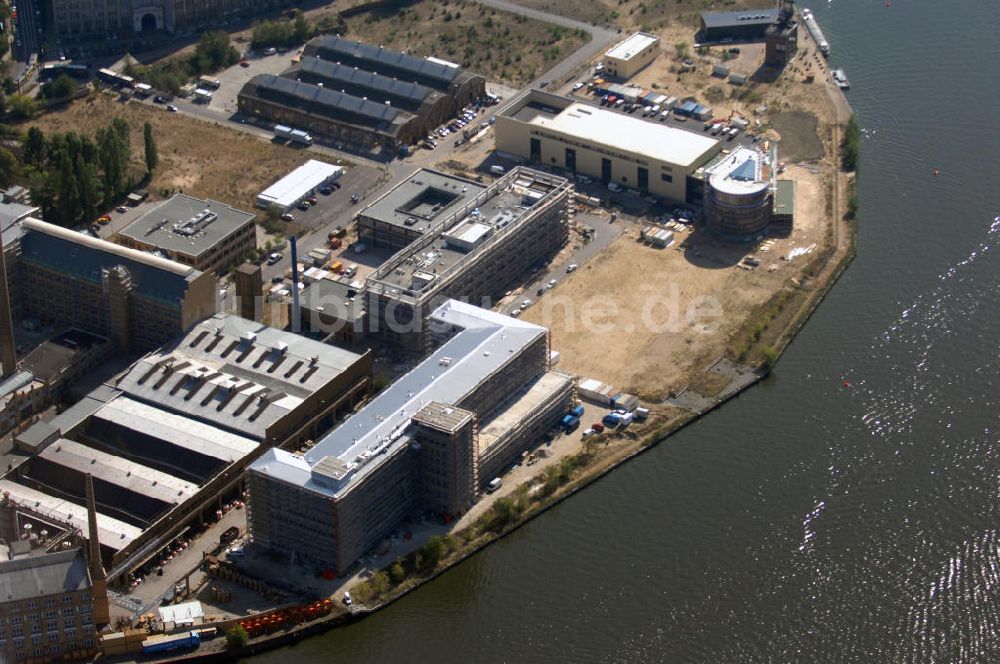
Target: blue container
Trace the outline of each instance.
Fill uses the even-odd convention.
[[[615,413],[609,413],[602,418],[602,423],[607,427],[612,428],[617,427],[620,423],[620,416]]]
[[[578,418],[582,417],[585,413],[585,409],[583,405],[578,405],[570,411],[570,415],[574,416]]]

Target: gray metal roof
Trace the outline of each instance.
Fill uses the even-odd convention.
[[[359,216],[387,224],[406,227],[419,231],[427,231],[449,217],[450,213],[461,206],[465,200],[475,197],[487,187],[483,185],[466,179],[429,169],[420,169],[383,194],[360,212]]]
[[[220,313],[201,322],[178,340],[147,355],[134,364],[116,383],[116,387],[134,398],[194,420],[257,440],[262,440],[269,426],[301,405],[303,401],[355,364],[362,357],[357,354],[292,333],[279,330],[235,316]]]
[[[81,548],[14,560],[0,561],[0,602],[10,602],[84,590],[90,588],[91,584],[86,558]]]
[[[395,122],[403,113],[395,108],[330,89],[269,74],[260,74],[251,79],[244,87],[241,93],[301,110],[312,114],[391,133]]]
[[[374,73],[353,67],[323,60],[317,57],[304,57],[299,66],[285,73],[285,77],[299,79],[315,84],[321,81],[327,89],[338,90],[355,96],[366,97],[373,101],[383,103],[387,101],[393,106],[416,113],[428,98],[439,97],[441,93],[420,84]]]
[[[458,77],[462,70],[439,62],[414,56],[378,46],[374,46],[334,36],[328,35],[317,38],[308,44],[304,52],[308,55],[318,55],[323,59],[354,66],[384,75],[409,80],[444,90]]]
[[[210,199],[203,200],[179,193],[134,221],[123,229],[120,234],[141,243],[153,245],[162,250],[184,254],[194,257],[202,254],[248,225],[252,225],[255,215]]]
[[[30,384],[34,381],[34,373],[22,370],[14,373],[7,377],[0,380],[0,398],[3,398],[13,393]]]
[[[0,492],[9,494],[11,499],[55,521],[66,528],[72,528],[87,532],[88,517],[86,507],[59,497],[49,495],[3,478],[0,482]],[[141,529],[98,511],[97,517],[99,539],[102,545],[117,551],[126,547],[142,533]]]
[[[135,493],[169,504],[179,503],[196,493],[198,487],[189,482],[141,464],[130,461],[122,457],[112,455],[69,439],[60,438],[40,453],[38,457],[73,471],[83,474],[90,474],[95,478],[125,488]]]
[[[331,317],[341,321],[356,321],[364,317],[364,287],[358,288],[339,280],[325,278],[321,278],[306,287],[300,295],[300,303],[302,309]]]
[[[768,25],[777,21],[780,9],[774,8],[724,12],[702,12],[701,17],[705,28],[714,29],[752,25]]]
[[[112,388],[102,385],[48,421],[41,421],[36,423],[16,436],[17,443],[30,449],[35,449],[47,440],[54,440],[58,434],[64,434],[78,426],[99,410],[109,401],[117,396],[119,392]]]
[[[10,203],[0,203],[0,228],[5,230],[11,226],[16,222],[26,217],[34,215],[40,209],[36,206],[25,205],[18,203],[8,202]]]
[[[220,460],[225,463],[233,463],[253,452],[259,445],[258,441],[222,430],[217,427],[131,399],[124,395],[107,404],[94,415],[95,419],[112,423],[129,430],[135,430],[149,437]]]
[[[76,329],[70,329],[44,342],[37,347],[22,360],[21,365],[23,369],[30,371],[39,379],[48,381],[53,379],[62,371],[72,365],[76,357],[81,351],[88,350],[96,345],[107,342],[106,338]]]
[[[422,362],[386,389],[322,439],[301,459],[280,450],[271,450],[250,466],[257,472],[332,496],[339,494],[408,444],[407,429],[413,415],[432,402],[457,405],[488,377],[497,371],[539,337],[547,333],[546,328],[455,300],[448,300],[431,314],[430,325],[458,329],[457,333]],[[340,486],[330,487],[310,479],[312,467],[330,455],[354,466],[354,473]]]
[[[179,306],[186,294],[189,282],[200,276],[201,272],[187,266],[150,255],[36,220],[26,220],[22,222],[24,232],[21,238],[21,260],[45,266],[50,269],[98,284],[102,282],[102,270],[121,265],[128,270],[139,295]]]

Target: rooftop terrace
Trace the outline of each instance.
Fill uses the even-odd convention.
[[[361,211],[360,216],[382,223],[413,228],[418,231],[427,231],[435,227],[466,200],[485,190],[485,186],[475,182],[429,169],[420,169],[385,193]]]

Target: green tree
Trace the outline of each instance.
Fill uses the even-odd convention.
[[[41,129],[37,127],[30,127],[27,132],[23,142],[22,153],[23,160],[26,164],[33,165],[40,165],[44,162],[46,155],[46,148],[44,135]]]
[[[488,522],[490,528],[495,531],[499,531],[512,522],[518,514],[516,505],[512,499],[506,496],[497,499],[488,512],[489,517]]]
[[[436,566],[443,556],[446,548],[443,539],[439,536],[431,536],[420,549],[422,565],[423,569],[432,569]]]
[[[296,12],[294,23],[293,36],[296,43],[301,43],[307,40],[311,35],[311,27],[306,20],[302,11],[298,10]]]
[[[70,226],[74,225],[80,212],[79,195],[76,175],[73,162],[67,151],[61,151],[56,162],[55,181],[56,202],[54,209],[56,223],[65,226]]]
[[[10,150],[0,147],[0,186],[8,186],[16,180],[20,171],[20,167],[16,157]]]
[[[778,351],[774,348],[770,346],[766,346],[761,351],[762,358],[761,367],[765,369],[769,369],[773,367],[778,358]]]
[[[16,119],[28,119],[34,116],[36,109],[34,101],[28,96],[21,94],[15,94],[9,98],[9,113]]]
[[[245,629],[241,625],[237,624],[227,630],[226,635],[226,641],[229,648],[237,649],[245,647],[249,641],[249,635]]]
[[[400,559],[397,559],[388,569],[388,576],[390,581],[394,586],[399,584],[405,579],[406,575],[405,569]]]
[[[75,94],[79,86],[77,82],[66,74],[62,74],[57,78],[41,87],[41,93],[44,98],[51,100],[65,99]]]
[[[235,48],[231,45],[228,33],[221,31],[211,31],[203,33],[190,61],[191,66],[195,74],[199,74],[217,70],[235,64],[239,59],[239,55]]]
[[[389,589],[390,585],[388,575],[383,570],[377,570],[371,577],[368,582],[371,589],[376,597],[381,595]]]
[[[678,59],[682,59],[688,57],[689,53],[690,53],[689,46],[687,42],[682,41],[675,44],[675,54]]]
[[[98,176],[95,163],[86,159],[82,150],[75,160],[75,170],[77,189],[77,196],[79,201],[80,211],[84,220],[90,220],[97,216],[101,182]]]
[[[144,126],[144,154],[147,171],[151,174],[156,167],[158,162],[158,155],[152,127],[150,123],[146,122]]]
[[[845,171],[856,171],[858,168],[860,145],[860,131],[855,116],[852,115],[844,131],[844,135],[842,141],[842,166]]]

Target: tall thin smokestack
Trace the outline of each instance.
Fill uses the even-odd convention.
[[[6,377],[14,373],[17,368],[16,350],[13,332],[13,323],[7,278],[6,265],[2,237],[2,232],[0,232],[0,362],[3,366],[0,370],[0,376]]]
[[[88,520],[88,561],[91,578],[94,605],[93,610],[94,625],[104,625],[110,623],[110,611],[107,590],[107,578],[101,556],[97,518],[96,503],[92,475],[88,473],[85,477]]]
[[[297,245],[296,236],[291,236],[290,241],[292,268],[292,297],[293,301],[292,305],[291,320],[292,331],[296,333],[300,332],[301,324],[299,286],[299,280],[297,258]]]

